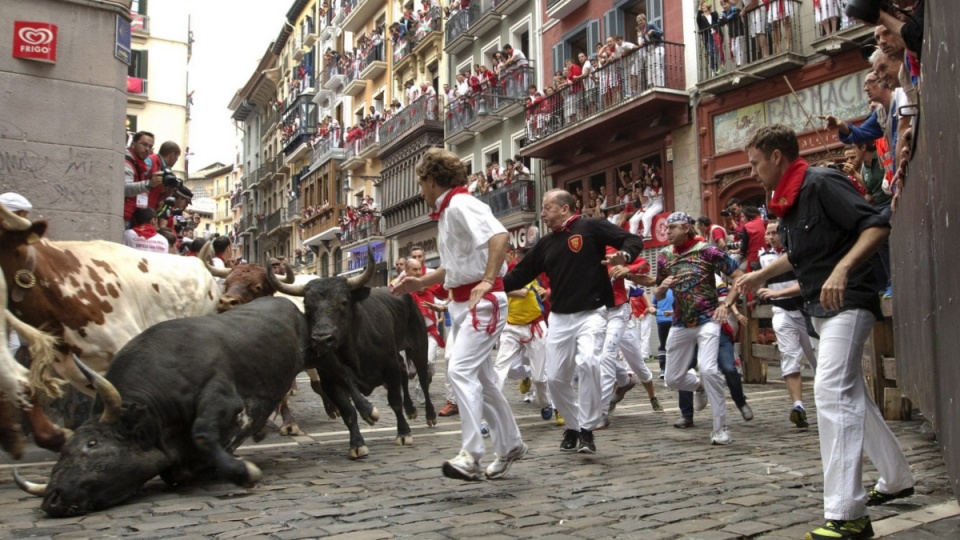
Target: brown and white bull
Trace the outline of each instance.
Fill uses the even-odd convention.
[[[50,368],[78,389],[91,396],[95,393],[72,359],[74,354],[98,373],[105,372],[116,353],[129,341],[148,327],[166,320],[214,313],[220,296],[220,287],[198,258],[139,251],[116,243],[104,241],[52,241],[42,238],[48,227],[46,220],[32,222],[14,214],[0,204],[0,262],[9,290],[9,309],[26,324],[48,331],[62,342],[53,358],[38,358],[31,364],[30,377],[32,385],[54,396],[59,395],[59,387],[49,373]],[[57,450],[62,443],[38,441],[41,446]]]

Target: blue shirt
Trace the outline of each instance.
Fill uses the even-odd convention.
[[[664,315],[664,310],[671,311],[673,310],[673,302],[674,302],[672,290],[667,289],[666,295],[663,300],[658,300],[654,295],[653,302],[657,310],[656,315],[657,323],[673,323],[673,315]]]

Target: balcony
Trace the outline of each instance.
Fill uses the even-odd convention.
[[[346,80],[343,92],[346,95],[353,97],[360,95],[366,90],[366,86],[367,81],[360,76],[362,62],[362,58],[360,61],[355,61],[354,65],[350,67],[345,75]]]
[[[518,180],[500,188],[478,196],[479,200],[490,206],[494,216],[502,222],[508,222],[512,225],[526,222],[529,218],[523,214],[531,214],[536,212],[536,203],[535,182],[531,180]]]
[[[367,21],[373,18],[379,8],[383,6],[382,2],[370,0],[347,0],[346,12],[341,24],[343,30],[356,34],[360,32]]]
[[[286,216],[286,220],[290,222],[299,222],[301,219],[300,198],[293,198],[288,201]]]
[[[840,29],[835,33],[819,37],[810,43],[816,53],[833,56],[855,48],[860,48],[873,37],[873,27],[867,25],[861,24],[855,20],[850,20],[846,26]]]
[[[244,187],[245,190],[251,190],[256,188],[259,183],[260,179],[260,171],[258,168],[257,170],[253,170],[247,175],[248,183]]]
[[[241,191],[237,190],[231,196],[231,211],[237,207],[242,205],[243,197]]]
[[[361,138],[348,144],[346,151],[346,159],[341,166],[345,169],[352,170],[359,168],[364,165],[367,159],[376,156],[376,153],[379,148],[379,126],[366,131]]]
[[[476,131],[469,130],[468,126],[474,123],[476,119],[476,114],[475,101],[472,96],[467,96],[461,99],[457,99],[445,108],[445,141],[450,144],[454,145],[463,143],[472,138],[476,135]]]
[[[583,152],[585,147],[625,135],[630,131],[658,132],[676,128],[689,123],[689,96],[685,89],[684,72],[684,45],[666,42],[637,49],[597,70],[596,76],[565,87],[527,109],[527,146],[520,152],[525,156],[549,158]]]
[[[348,224],[344,229],[342,226],[341,245],[345,248],[369,239],[382,238],[383,234],[381,227],[381,216],[378,214],[365,214],[360,217],[358,221]]]
[[[586,4],[588,0],[547,0],[547,8],[546,13],[548,18],[559,20],[569,15],[577,9]]]
[[[308,150],[308,143],[317,131],[317,106],[312,102],[310,94],[302,94],[297,99],[293,100],[285,110],[282,117],[281,138],[281,143],[286,161],[291,162],[303,156]]]
[[[127,76],[127,90],[128,100],[144,102],[147,100],[148,92],[148,79],[135,77]]]
[[[411,23],[411,29],[402,37],[393,41],[393,64],[394,70],[402,70],[406,59],[411,57],[411,53],[422,43],[424,42],[433,34],[440,31],[442,23],[442,13],[439,7],[432,7],[422,19],[416,23]]]
[[[131,19],[130,28],[133,35],[143,35],[145,36],[150,34],[150,17],[146,15],[141,14],[131,11],[130,14]]]
[[[494,107],[493,112],[503,117],[509,117],[518,112],[524,110],[529,94],[528,88],[531,84],[535,84],[536,80],[535,70],[533,61],[530,61],[527,66],[522,66],[509,70],[503,74],[499,81],[499,86],[491,91],[496,93],[497,99],[493,100]]]
[[[526,4],[526,0],[492,0],[493,8],[496,12],[504,16],[510,15],[511,14]]]
[[[332,159],[344,160],[346,153],[343,147],[343,139],[341,130],[338,128],[329,133],[327,136],[321,138],[314,143],[312,156],[310,162],[311,166],[314,167],[321,165]]]
[[[448,54],[456,54],[471,45],[476,37],[467,31],[473,23],[479,18],[481,1],[475,0],[465,9],[460,9],[448,17],[445,27],[445,43],[444,52]]]
[[[346,77],[342,72],[339,64],[331,64],[325,68],[321,78],[321,85],[328,90],[335,90],[343,86],[346,81]]]
[[[718,94],[730,91],[747,84],[768,78],[806,65],[806,57],[803,52],[801,20],[801,3],[796,0],[784,0],[797,15],[789,17],[787,23],[778,22],[766,27],[772,31],[751,38],[749,25],[752,21],[752,13],[748,12],[744,20],[737,18],[731,23],[722,23],[697,32],[698,88],[703,92]],[[739,33],[743,36],[730,39],[729,35]]]
[[[384,52],[385,45],[382,41],[380,44],[370,49],[365,56],[361,68],[360,78],[367,80],[374,80],[386,71],[387,65],[385,61]]]
[[[380,148],[377,156],[382,156],[396,144],[406,137],[421,128],[432,128],[442,132],[444,126],[439,118],[438,101],[436,94],[425,94],[383,123],[379,130]]]
[[[268,182],[272,180],[273,176],[271,168],[273,164],[263,163],[257,172],[257,176],[259,179],[259,184],[263,184]]]

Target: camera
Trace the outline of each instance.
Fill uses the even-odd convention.
[[[850,0],[845,9],[845,13],[849,17],[860,20],[866,23],[873,25],[877,24],[879,19],[881,10],[886,11],[892,11],[894,8],[892,0]]]
[[[727,209],[720,211],[720,216],[725,217],[732,217],[732,212],[729,210],[725,210]]]
[[[165,187],[172,188],[179,188],[182,184],[182,180],[179,179],[173,172],[166,168],[161,170],[162,178],[162,183]]]

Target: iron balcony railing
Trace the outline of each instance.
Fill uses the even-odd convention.
[[[481,93],[467,96],[456,100],[446,107],[445,114],[445,128],[447,137],[454,135],[465,129],[478,119],[478,115],[498,113],[512,104],[525,102],[529,94],[528,90],[529,86],[535,79],[535,71],[533,65],[528,65],[515,68],[508,71],[493,85],[484,85]]]
[[[127,93],[131,95],[145,96],[148,95],[148,80],[145,78],[127,76]]]
[[[231,199],[231,210],[242,204],[242,199],[243,199],[241,191],[237,190],[232,194]]]
[[[331,154],[333,150],[339,149],[343,149],[343,141],[341,128],[337,128],[332,130],[324,137],[314,142],[313,152],[311,158],[311,163],[322,163],[330,159]]]
[[[425,94],[384,122],[380,129],[380,143],[383,147],[400,138],[412,128],[418,126],[425,120],[438,120],[438,102],[436,94]]]
[[[361,57],[361,61],[359,67],[359,72],[362,73],[371,63],[384,60],[383,56],[384,44],[382,41],[379,45],[373,46]]]
[[[531,180],[516,180],[509,184],[476,197],[490,207],[493,214],[498,219],[519,213],[536,212],[535,182]]]
[[[268,216],[266,220],[266,231],[269,232],[274,230],[280,226],[285,220],[283,219],[284,213],[284,209],[279,209]]]
[[[300,198],[291,198],[288,202],[286,219],[289,221],[292,221],[300,218]]]
[[[344,226],[341,238],[341,245],[353,244],[373,237],[382,236],[381,223],[381,215],[373,213],[363,215],[355,222]]]
[[[748,66],[784,53],[803,54],[801,19],[801,2],[797,0],[781,0],[762,5],[745,13],[735,12],[731,15],[720,13],[719,23],[697,31],[698,81],[702,82]]]
[[[150,34],[150,17],[146,15],[141,14],[131,11],[130,14],[131,18],[130,29],[135,34]]]
[[[445,136],[450,137],[459,133],[477,120],[476,109],[482,96],[476,96],[472,95],[457,99],[448,105],[445,109]]]
[[[442,24],[442,13],[439,7],[435,6],[429,9],[420,20],[414,23],[410,23],[410,27],[404,37],[394,41],[393,56],[393,62],[394,66],[400,62],[421,42],[435,32],[440,31]]]
[[[360,139],[351,142],[347,145],[347,149],[346,159],[350,159],[358,156],[362,154],[373,145],[379,144],[379,126],[367,130]]]
[[[300,129],[295,129],[288,134],[283,149],[283,154],[288,155],[302,144],[307,143],[316,134],[316,127],[300,126]]]
[[[481,15],[481,8],[479,0],[475,0],[465,9],[460,9],[453,14],[447,19],[445,31],[446,39],[446,43],[450,43],[462,35],[467,33],[469,29]]]
[[[566,86],[537,102],[527,106],[527,140],[533,142],[590,120],[597,116],[624,106],[637,97],[657,88],[663,88],[684,91],[684,79],[683,44],[664,42],[638,48],[598,69],[589,76]]]

